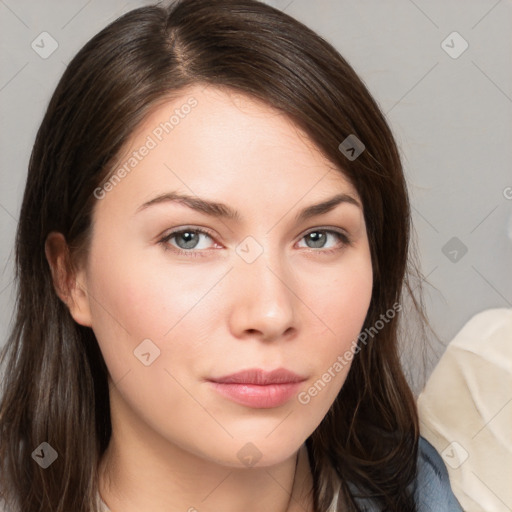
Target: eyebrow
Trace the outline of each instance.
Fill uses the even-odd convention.
[[[191,196],[174,192],[168,192],[160,195],[146,202],[137,208],[136,213],[155,205],[164,203],[175,202],[185,205],[192,209],[210,216],[223,218],[234,221],[241,221],[242,218],[238,211],[223,203],[203,199],[197,196]],[[295,220],[301,222],[311,217],[327,213],[335,208],[338,204],[347,203],[362,208],[360,203],[355,198],[348,194],[343,193],[334,196],[326,201],[306,207],[297,214]]]

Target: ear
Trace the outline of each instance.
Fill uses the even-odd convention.
[[[90,327],[92,326],[89,297],[85,286],[86,282],[84,269],[73,270],[70,260],[68,246],[63,233],[51,232],[47,237],[45,243],[45,254],[51,270],[53,284],[56,292],[59,297],[67,306],[74,320],[81,325]]]

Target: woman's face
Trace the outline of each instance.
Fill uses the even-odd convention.
[[[346,356],[362,327],[369,306],[372,287],[372,266],[361,201],[353,185],[318,152],[289,120],[267,106],[247,96],[196,86],[154,111],[134,135],[112,178],[105,186],[97,189],[89,258],[77,277],[86,293],[74,314],[76,320],[93,328],[110,373],[113,428],[122,429],[156,447],[174,446],[202,458],[229,466],[272,465],[292,455],[321,422],[343,384],[352,359]],[[296,375],[282,374],[281,383],[267,384],[254,372],[221,384],[222,378],[245,370],[271,371],[282,368]]]

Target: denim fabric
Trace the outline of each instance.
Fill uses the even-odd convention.
[[[418,450],[418,454],[417,477],[413,484],[416,507],[418,512],[464,512],[452,491],[447,470],[441,457],[432,445],[424,438],[420,436]],[[381,508],[373,501],[369,499],[356,499],[357,502],[362,512],[383,512]],[[336,508],[332,507],[328,512],[336,512]]]
[[[418,474],[415,493],[418,512],[462,512],[463,510],[452,491],[447,470],[441,457],[433,446],[424,438],[420,436],[419,451],[419,455]]]

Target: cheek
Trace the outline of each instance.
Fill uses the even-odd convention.
[[[194,271],[191,265],[175,266],[164,265],[161,258],[156,261],[141,260],[136,251],[117,252],[111,245],[107,254],[100,251],[91,254],[88,284],[94,332],[114,381],[121,376],[131,367],[138,368],[140,363],[134,358],[134,352],[144,340],[150,340],[161,349],[157,362],[159,366],[176,365],[177,360],[185,360],[192,353],[197,358],[211,327],[212,317],[204,308],[211,303],[206,296],[223,274],[223,269],[216,268],[211,271]]]
[[[315,286],[309,285],[304,293],[307,298],[313,312],[322,322],[323,328],[322,332],[327,336],[322,338],[331,347],[341,348],[359,334],[370,304],[373,286],[371,261],[370,256],[364,253],[347,260],[334,271],[327,271],[315,279]]]
[[[326,274],[324,278],[316,281],[317,287],[308,287],[303,296],[308,296],[307,305],[311,304],[311,310],[316,318],[317,332],[310,333],[311,339],[308,344],[307,359],[315,376],[302,391],[298,398],[299,403],[320,409],[326,413],[342,386],[356,354],[357,339],[362,329],[371,300],[373,280],[371,262],[369,257],[358,258],[335,273]],[[332,274],[337,277],[332,279]]]

